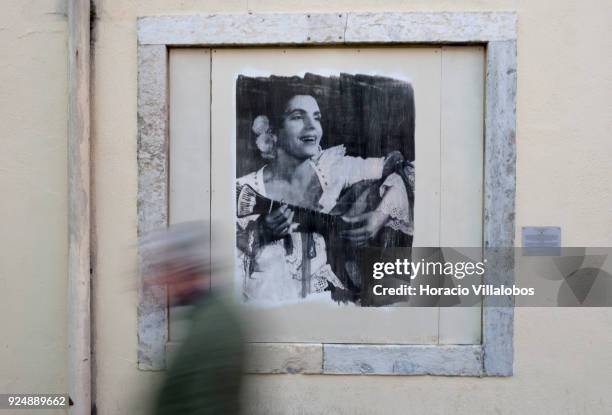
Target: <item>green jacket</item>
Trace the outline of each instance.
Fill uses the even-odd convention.
[[[158,415],[197,414],[231,415],[239,413],[239,399],[243,365],[243,346],[239,321],[234,311],[219,298],[213,295],[208,295],[195,305],[193,312],[190,332],[177,351],[167,370],[166,377],[160,391],[154,413]]]

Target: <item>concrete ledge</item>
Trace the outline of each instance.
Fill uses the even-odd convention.
[[[247,356],[246,373],[260,373],[319,374],[323,373],[323,344],[296,343],[249,343],[247,346]]]
[[[343,344],[325,344],[323,370],[324,374],[366,374],[389,375],[438,375],[461,376],[480,376],[482,372],[482,347],[478,345],[471,346],[413,345],[365,345]]]

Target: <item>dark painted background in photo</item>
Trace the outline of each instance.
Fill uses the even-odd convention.
[[[260,155],[255,143],[256,136],[251,129],[253,120],[259,115],[267,115],[273,124],[282,115],[284,103],[293,95],[311,95],[316,98],[322,113],[323,138],[320,143],[323,149],[341,144],[347,147],[347,155],[366,157],[382,157],[394,150],[400,150],[407,160],[414,160],[415,107],[413,89],[409,83],[394,79],[378,76],[341,74],[337,76],[324,76],[306,73],[304,77],[255,77],[239,76],[236,85],[237,136],[236,149],[237,156],[236,177],[240,177],[262,167],[266,162]]]

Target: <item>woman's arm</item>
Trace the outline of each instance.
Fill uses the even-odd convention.
[[[294,212],[285,205],[283,205],[266,215],[255,215],[238,220],[237,233],[237,245],[240,251],[252,257],[260,247],[284,237],[294,230],[297,225],[293,223]]]
[[[409,235],[413,235],[413,204],[414,184],[414,170],[411,164],[404,164],[401,170],[388,176],[381,186],[380,191],[382,198],[377,210],[387,214],[389,218],[385,225]]]
[[[363,180],[369,180],[384,179],[392,173],[401,165],[404,160],[402,154],[398,151],[393,151],[383,158],[366,158],[346,156],[343,159],[342,167],[345,173],[344,175],[346,179],[345,186],[346,187]]]
[[[343,231],[339,234],[342,238],[346,239],[356,246],[361,247],[366,245],[370,239],[374,238],[389,219],[390,215],[378,209],[351,217],[343,217],[345,222],[352,225],[362,224],[357,228]]]

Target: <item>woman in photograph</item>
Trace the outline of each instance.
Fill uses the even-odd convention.
[[[346,156],[344,144],[323,149],[320,144],[324,134],[321,121],[323,115],[317,101],[313,95],[301,93],[278,98],[275,113],[255,116],[251,128],[256,137],[256,146],[267,163],[262,168],[238,179],[237,187],[247,185],[266,198],[328,214],[335,208],[342,192],[357,182],[379,180],[383,183],[378,186],[379,203],[368,211],[343,215],[342,220],[347,226],[338,234],[342,241],[356,247],[365,246],[385,225],[406,234],[412,235],[412,211],[408,201],[406,181],[393,171],[404,161],[399,151],[382,158],[363,158]],[[273,303],[298,300],[311,294],[327,292],[341,292],[347,288],[328,263],[325,238],[321,233],[299,230],[299,223],[294,223],[295,211],[285,204],[266,214],[253,215],[238,219],[237,229],[238,235],[239,260],[245,300]]]

